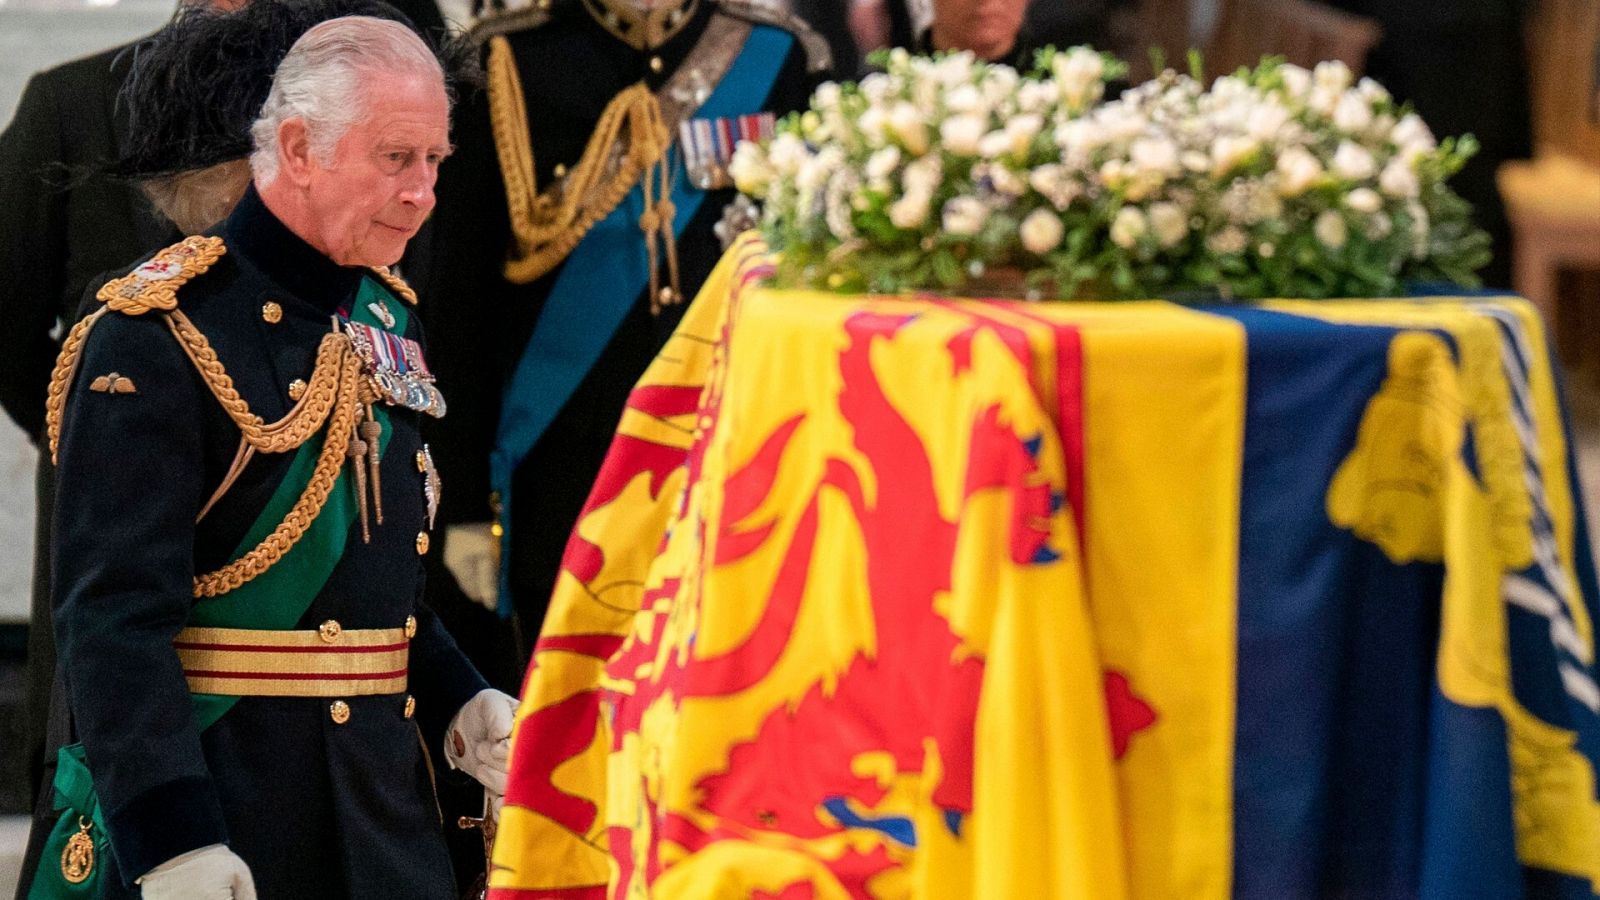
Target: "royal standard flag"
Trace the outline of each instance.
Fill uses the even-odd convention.
[[[1341,898],[1600,897],[1600,810],[1593,773],[1600,746],[1593,635],[1594,581],[1558,395],[1539,325],[1525,302],[1493,298],[1188,309],[1168,304],[1015,304],[836,296],[767,290],[761,247],[747,241],[730,252],[636,391],[578,529],[524,688],[490,893],[496,898]]]

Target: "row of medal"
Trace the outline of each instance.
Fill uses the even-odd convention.
[[[440,418],[446,414],[446,402],[435,384],[435,377],[428,369],[418,342],[386,331],[341,317],[338,322],[365,365],[377,393],[388,403]]]

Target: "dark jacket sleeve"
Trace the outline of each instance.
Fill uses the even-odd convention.
[[[59,127],[61,114],[50,75],[38,75],[28,81],[13,120],[0,135],[0,321],[6,324],[0,331],[0,407],[38,443],[44,416],[44,390],[56,353],[56,343],[51,337],[66,282],[66,194],[61,188],[63,150]]]
[[[130,880],[180,853],[227,839],[220,803],[205,761],[184,675],[171,643],[191,612],[196,513],[204,499],[204,403],[211,399],[178,344],[157,314],[129,318],[112,312],[101,319],[90,334],[66,408],[59,453],[54,528],[54,622],[69,699],[121,869]],[[95,379],[114,372],[131,381],[134,392],[91,391]]]
[[[417,720],[430,751],[441,748],[448,724],[464,704],[480,691],[490,687],[458,647],[437,616],[425,603],[419,601],[415,613],[418,623],[418,631],[410,646],[410,688],[417,701]]]

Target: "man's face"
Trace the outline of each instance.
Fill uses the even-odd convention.
[[[1012,51],[1029,0],[933,0],[935,45],[944,48],[972,50],[979,58],[994,60],[1004,56]]]
[[[433,190],[441,161],[448,155],[448,100],[438,78],[410,76],[376,85],[369,81],[364,121],[352,126],[336,145],[330,166],[312,161],[306,193],[312,220],[308,241],[341,265],[358,266],[392,265],[400,259],[407,243],[430,214],[435,202]]]

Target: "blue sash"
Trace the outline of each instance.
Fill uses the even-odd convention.
[[[608,216],[594,225],[570,254],[551,289],[534,330],[503,393],[500,416],[490,463],[490,485],[499,497],[498,519],[501,526],[501,561],[498,583],[498,613],[505,618],[511,614],[509,583],[513,474],[591,369],[649,281],[647,250],[637,223],[645,208],[642,188],[637,184]],[[694,115],[707,118],[731,117],[761,110],[792,44],[793,36],[780,28],[757,25],[715,90]],[[672,231],[679,237],[706,195],[689,179],[680,154],[674,154],[672,202],[677,208]]]

